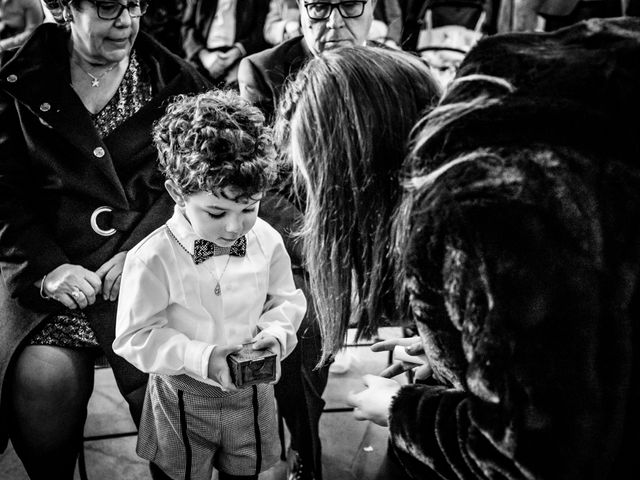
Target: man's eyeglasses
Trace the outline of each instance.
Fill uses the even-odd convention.
[[[87,0],[91,3],[95,5],[97,12],[99,18],[106,20],[112,20],[118,18],[126,8],[128,11],[131,18],[140,17],[146,13],[148,6],[148,1],[130,2],[124,4],[114,1]]]
[[[366,4],[368,0],[346,1],[338,3],[322,2],[304,3],[308,16],[313,20],[325,20],[329,18],[333,10],[337,9],[343,18],[355,18],[360,17],[363,13],[365,4]]]

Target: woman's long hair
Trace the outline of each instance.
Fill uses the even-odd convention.
[[[390,228],[394,210],[400,196],[399,174],[411,129],[421,115],[438,100],[439,90],[426,65],[418,58],[402,52],[375,48],[355,47],[331,51],[311,60],[288,88],[282,100],[276,129],[279,145],[285,148],[285,155],[293,163],[296,185],[306,200],[306,214],[301,232],[306,263],[323,339],[323,362],[342,347],[349,325],[357,326],[358,337],[372,334],[381,321],[396,316],[394,297],[391,235]]]

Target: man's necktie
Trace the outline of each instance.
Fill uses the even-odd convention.
[[[200,264],[212,256],[227,255],[243,257],[246,253],[246,237],[243,235],[234,242],[234,244],[229,247],[222,247],[208,240],[200,239],[195,240],[194,245],[194,250],[193,259],[196,264]]]

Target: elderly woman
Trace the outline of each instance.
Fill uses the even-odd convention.
[[[37,28],[27,43],[0,69],[0,269],[3,278],[0,284],[0,369],[3,447],[8,436],[31,478],[71,479],[82,437],[88,399],[92,392],[95,357],[105,354],[113,369],[121,393],[128,401],[135,422],[139,417],[146,377],[112,353],[116,304],[125,252],[170,217],[173,208],[156,167],[156,156],[151,137],[151,124],[162,115],[166,100],[175,94],[203,91],[208,83],[192,68],[138,30],[140,19],[147,7],[146,1],[64,0],[49,2],[64,19],[65,25],[45,24]]]
[[[640,439],[640,364],[638,326],[640,311],[640,142],[633,121],[640,110],[640,19],[587,22],[552,34],[516,34],[488,38],[472,50],[444,98],[415,130],[412,153],[403,164],[403,151],[389,148],[406,130],[399,121],[407,104],[400,99],[416,84],[401,85],[384,60],[363,59],[378,52],[336,52],[311,61],[286,95],[279,128],[291,142],[288,149],[307,195],[304,246],[324,336],[325,355],[340,349],[349,320],[356,320],[365,332],[385,317],[402,317],[408,309],[418,328],[432,377],[421,383],[402,387],[393,379],[365,376],[366,391],[349,396],[357,417],[389,426],[393,448],[412,479],[605,479],[636,478],[640,473],[637,450]]]

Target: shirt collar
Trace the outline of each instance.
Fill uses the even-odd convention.
[[[166,224],[180,244],[192,255],[194,254],[194,241],[200,238],[194,231],[192,226],[180,208],[176,204],[172,217],[168,220]]]

